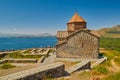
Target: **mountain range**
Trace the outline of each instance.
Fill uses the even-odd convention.
[[[53,37],[54,35],[48,33],[38,34],[33,34],[35,35],[31,34],[16,34],[4,33],[0,33],[0,37]]]
[[[109,37],[120,38],[120,25],[116,25],[110,28],[102,28],[98,30],[96,30],[100,36],[101,35],[103,37]],[[16,34],[4,33],[0,33],[0,37],[53,37],[56,36],[49,33],[37,34],[36,35],[30,34]]]
[[[104,37],[111,37],[116,38],[120,38],[120,25],[116,25],[110,28],[104,28],[97,30],[98,34],[99,34]]]

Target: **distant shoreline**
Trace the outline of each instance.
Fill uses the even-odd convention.
[[[56,45],[57,41],[56,37],[50,36],[48,37],[3,37],[5,38],[1,37],[3,38],[0,37],[0,51],[5,50],[5,51],[8,50],[21,50],[29,48],[39,48],[54,47]]]
[[[53,37],[57,37],[55,36],[19,36],[17,37],[0,37],[1,38],[42,38]]]

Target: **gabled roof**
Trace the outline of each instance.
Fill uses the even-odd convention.
[[[63,41],[59,41],[56,45],[56,46],[61,45],[67,43],[67,41],[65,40]]]
[[[74,35],[82,31],[83,31],[98,38],[101,36],[95,30],[81,29],[70,34],[69,36],[67,31],[58,31],[57,37],[58,36],[58,38],[65,38],[65,40],[61,41],[58,42],[58,44],[56,46],[67,43],[66,39],[73,36]],[[67,33],[67,35],[65,33]],[[64,34],[65,34],[65,35]],[[60,36],[61,35],[61,36]]]
[[[96,31],[92,30],[85,29],[81,29],[79,30],[74,32],[67,36],[66,38],[68,38],[82,31],[83,31],[94,36],[99,38],[100,36]]]
[[[57,38],[66,38],[68,36],[68,32],[66,31],[58,31],[57,34]]]
[[[90,33],[98,37],[100,37],[100,35],[94,30],[90,30]]]
[[[80,16],[78,16],[80,15],[76,12],[73,16],[68,23],[75,22],[87,22]]]

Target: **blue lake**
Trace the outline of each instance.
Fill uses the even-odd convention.
[[[0,38],[0,50],[10,50],[15,49],[16,50],[20,49],[33,48],[37,48],[46,47],[51,46],[49,47],[54,47],[57,42],[57,41],[56,37],[37,37],[33,38]]]

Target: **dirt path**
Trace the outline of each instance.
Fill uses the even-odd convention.
[[[115,58],[111,60],[111,62],[112,66],[111,71],[115,72],[119,72],[120,70],[120,68],[114,61],[116,57]]]

